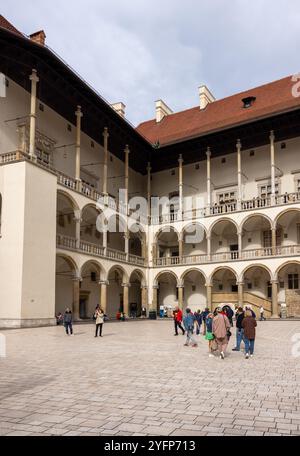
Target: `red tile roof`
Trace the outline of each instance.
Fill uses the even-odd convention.
[[[236,125],[273,115],[299,107],[300,107],[300,98],[293,97],[292,92],[292,87],[296,84],[292,80],[292,75],[288,77],[211,103],[203,110],[197,107],[169,115],[163,119],[160,123],[156,123],[155,119],[141,123],[137,128],[138,132],[152,143],[159,141],[161,145],[182,141],[186,139],[211,133],[218,130],[232,127]],[[251,96],[256,97],[256,100],[250,108],[244,108],[242,99]]]
[[[21,32],[16,29],[6,18],[1,15],[0,16],[0,27],[4,28],[10,31],[19,35],[24,36]]]

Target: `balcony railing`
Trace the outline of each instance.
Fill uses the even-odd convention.
[[[127,261],[127,253],[116,250],[108,248],[107,247],[105,255],[105,248],[96,244],[81,240],[78,247],[78,243],[76,239],[72,237],[59,234],[57,236],[57,248],[60,248],[90,255],[114,260],[128,263],[141,266],[145,266],[145,259],[141,257],[134,255],[130,255]]]
[[[197,218],[211,216],[228,214],[236,212],[241,210],[244,211],[259,209],[270,207],[274,204],[279,205],[291,204],[300,202],[300,192],[294,192],[276,196],[273,203],[271,197],[264,197],[266,198],[257,197],[250,200],[243,200],[239,205],[236,201],[232,202],[213,205],[209,208],[203,208],[188,210],[181,215],[177,212],[168,213],[150,217],[146,215],[140,217],[140,221],[144,224],[150,223],[156,225],[167,223],[172,223],[182,220],[196,220]],[[6,164],[18,161],[34,161],[35,164],[56,174],[57,178],[59,184],[71,190],[79,192],[94,201],[101,201],[104,206],[108,206],[113,210],[122,214],[127,215],[128,208],[123,204],[112,197],[105,195],[89,185],[82,182],[77,182],[74,178],[64,174],[57,170],[50,164],[44,162],[39,159],[33,160],[30,155],[18,150],[8,153],[0,154],[0,165]]]
[[[272,247],[260,248],[248,250],[243,250],[242,252],[236,251],[232,251],[216,253],[210,254],[212,255],[204,254],[191,255],[180,257],[163,257],[154,259],[153,262],[154,267],[159,267],[179,265],[205,264],[210,263],[221,263],[225,262],[249,260],[278,257],[300,256],[300,245],[281,246],[276,247],[274,253]]]

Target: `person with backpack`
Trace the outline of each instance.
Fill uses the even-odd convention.
[[[206,318],[206,333],[205,338],[208,342],[209,346],[209,357],[212,358],[214,357],[212,347],[214,339],[215,339],[213,333],[213,320],[214,316],[213,313],[209,313],[207,317]]]
[[[217,315],[213,318],[213,333],[215,337],[218,349],[220,353],[220,358],[224,360],[225,358],[225,353],[228,345],[230,334],[231,336],[230,330],[231,326],[229,321],[227,317],[223,312],[221,308],[217,308],[216,311]]]
[[[183,337],[185,335],[185,331],[182,325],[183,314],[180,308],[177,306],[174,311],[173,314],[175,330],[175,336],[178,336],[178,327],[182,332]]]
[[[242,326],[244,330],[245,344],[245,350],[246,354],[244,358],[249,359],[249,355],[252,358],[254,354],[254,347],[256,334],[256,330],[257,324],[256,319],[252,316],[252,312],[248,309],[245,314],[245,317],[242,323]]]
[[[73,316],[72,311],[68,308],[67,308],[64,314],[64,318],[63,319],[64,325],[66,332],[67,335],[69,335],[73,336],[73,328],[72,324],[73,320]]]
[[[200,335],[201,331],[202,319],[202,315],[200,310],[198,310],[198,311],[194,313],[194,315],[196,323],[196,335]]]
[[[191,311],[191,309],[187,308],[186,310],[186,314],[183,320],[184,327],[187,333],[187,339],[185,344],[183,345],[188,346],[192,343],[192,347],[196,348],[198,345],[196,341],[193,336],[194,329],[195,323],[195,318]]]
[[[210,312],[208,308],[207,308],[202,312],[201,316],[202,314],[202,320],[204,329],[203,330],[203,334],[205,337],[206,333],[206,319],[208,315]]]
[[[235,351],[239,352],[241,344],[242,340],[245,344],[244,335],[244,330],[242,324],[243,321],[245,317],[245,314],[242,308],[240,307],[239,307],[236,313],[236,347],[231,351]]]

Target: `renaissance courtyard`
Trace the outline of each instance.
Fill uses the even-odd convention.
[[[258,324],[255,358],[245,361],[243,354],[231,352],[236,338],[232,336],[226,360],[208,358],[207,342],[200,335],[198,348],[184,347],[184,337],[173,337],[173,321],[147,321],[107,323],[104,328],[104,339],[94,339],[94,326],[89,324],[75,325],[75,337],[66,337],[63,327],[8,330],[2,332],[6,339],[6,358],[0,358],[0,435],[54,435],[75,436],[154,435],[173,436],[235,435],[300,435],[300,359],[294,335],[300,333],[300,321],[269,321]]]

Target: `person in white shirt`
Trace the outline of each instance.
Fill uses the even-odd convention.
[[[264,316],[264,310],[263,305],[260,309],[260,321],[266,321],[266,318]]]

